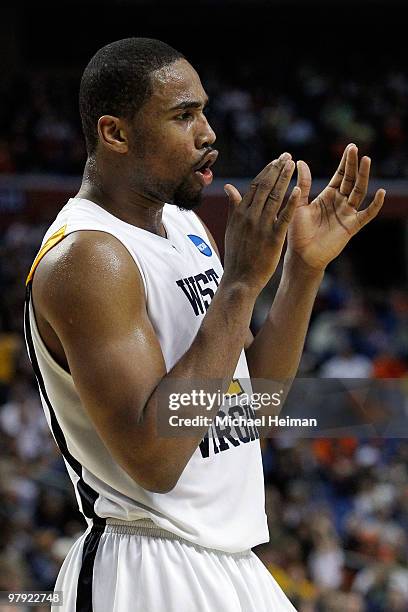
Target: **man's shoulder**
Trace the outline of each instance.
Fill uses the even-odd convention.
[[[117,238],[106,232],[90,230],[83,230],[70,233],[44,255],[38,265],[33,278],[33,292],[37,303],[42,309],[46,310],[56,305],[59,309],[82,300],[87,297],[92,301],[103,303],[105,298],[110,300],[117,294],[137,294],[137,287],[141,288],[140,294],[143,295],[143,285],[138,271],[128,251]]]
[[[51,274],[55,272],[68,274],[71,270],[77,274],[84,270],[91,269],[97,270],[102,268],[107,271],[106,265],[114,266],[117,272],[119,264],[126,267],[130,260],[127,250],[121,242],[110,233],[98,230],[77,230],[64,235],[60,241],[47,251],[38,263],[38,272]]]

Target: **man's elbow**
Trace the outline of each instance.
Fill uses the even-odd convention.
[[[170,472],[164,468],[154,469],[139,469],[133,470],[131,475],[134,481],[140,486],[150,492],[164,494],[168,493],[174,489],[179,479],[181,474]]]
[[[173,481],[170,482],[166,480],[156,480],[154,481],[149,481],[145,484],[141,484],[139,480],[137,483],[145,489],[149,491],[154,493],[165,494],[170,492],[176,487],[177,481],[173,482]]]

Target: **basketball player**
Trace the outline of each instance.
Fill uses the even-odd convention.
[[[232,209],[225,237],[225,262],[223,271],[212,236],[192,210],[199,204],[202,192],[212,179],[211,165],[216,161],[215,136],[204,115],[207,98],[196,71],[181,54],[160,41],[132,38],[110,44],[98,51],[84,71],[80,89],[80,108],[88,153],[83,182],[78,194],[67,202],[50,227],[28,277],[25,322],[26,341],[37,379],[47,420],[62,454],[88,527],[69,552],[57,579],[56,590],[63,590],[63,612],[280,612],[295,610],[251,548],[268,540],[260,446],[256,429],[249,427],[235,431],[204,426],[190,437],[159,436],[156,429],[161,396],[181,379],[185,387],[198,378],[206,392],[220,379],[224,393],[231,382],[250,391],[249,376],[276,379],[292,379],[297,369],[313,302],[327,264],[338,255],[353,234],[377,214],[386,194],[380,189],[368,209],[357,211],[367,189],[370,160],[363,156],[359,165],[356,145],[349,145],[329,186],[309,205],[310,172],[305,162],[298,162],[298,183],[281,211],[281,205],[296,164],[286,152],[257,175],[243,199],[233,185],[225,185]],[[276,269],[287,233],[288,241],[281,284],[266,323],[254,340],[248,328],[255,300]],[[213,418],[219,408],[215,406],[206,414]],[[237,400],[236,413],[246,411]],[[180,414],[193,415],[189,405]]]

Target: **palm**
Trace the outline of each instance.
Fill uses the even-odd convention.
[[[370,206],[361,211],[358,210],[365,196],[368,184],[370,161],[368,157],[363,157],[358,169],[357,147],[349,146],[345,151],[338,169],[329,184],[312,202],[308,204],[308,197],[311,185],[311,177],[309,168],[305,162],[298,162],[298,185],[303,193],[288,230],[288,249],[296,254],[309,266],[314,268],[323,269],[340,253],[351,238],[355,234],[379,212],[384,199],[385,191],[379,190]]]
[[[328,186],[315,200],[308,205],[299,206],[289,227],[288,238],[291,248],[301,256],[307,264],[310,259],[321,267],[327,266],[327,260],[331,261],[339,254],[350,239],[361,227],[357,217],[356,210],[347,203],[347,199],[339,194],[337,190]]]

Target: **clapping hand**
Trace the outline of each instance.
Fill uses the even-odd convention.
[[[327,186],[314,200],[309,203],[309,195],[312,181],[309,166],[303,161],[298,161],[297,166],[298,173],[297,186],[302,190],[295,212],[288,229],[288,254],[298,256],[307,267],[322,271],[344,248],[350,239],[363,227],[378,215],[384,201],[385,189],[378,189],[373,200],[365,209],[359,210],[367,193],[371,159],[365,155],[358,163],[358,149],[353,143],[346,147],[339,166],[333,177]]]

